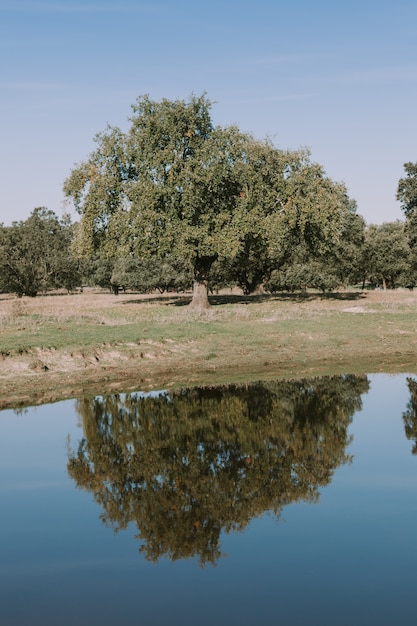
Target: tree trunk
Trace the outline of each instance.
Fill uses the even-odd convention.
[[[247,295],[264,295],[265,291],[264,287],[262,283],[257,283],[250,286],[252,287],[244,294]]]
[[[210,305],[208,298],[208,293],[209,275],[211,267],[218,255],[200,257],[197,255],[195,259],[194,266],[193,296],[190,304],[190,308],[202,310],[208,309]]]
[[[208,285],[207,281],[199,282],[196,280],[194,280],[193,287],[193,296],[190,305],[191,308],[201,310],[210,308],[210,304],[208,298]]]

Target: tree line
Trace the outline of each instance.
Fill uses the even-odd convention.
[[[144,293],[185,292],[193,287],[193,267],[188,257],[182,258],[169,254],[161,258],[126,256],[105,258],[95,254],[88,258],[77,255],[74,245],[78,223],[72,223],[67,217],[60,219],[51,211],[44,208],[36,208],[27,220],[14,223],[10,226],[0,226],[0,292],[32,296],[55,289],[66,289],[68,293],[84,286],[100,286],[116,293],[121,289]],[[317,254],[302,243],[296,245],[281,263],[275,263],[266,255],[261,255],[252,263],[249,256],[241,256],[239,264],[224,258],[215,260],[211,269],[209,288],[213,291],[226,287],[238,286],[247,294],[257,293],[261,290],[267,293],[292,292],[311,288],[326,292],[350,286],[379,288],[413,287],[416,283],[417,260],[408,223],[399,221],[367,226],[361,216],[351,213],[347,218],[340,240],[323,254]]]
[[[185,100],[152,101],[147,95],[137,99],[127,132],[111,126],[95,137],[97,147],[84,162],[74,167],[64,184],[64,192],[79,214],[80,220],[73,224],[67,215],[61,219],[44,207],[35,209],[27,220],[0,227],[0,291],[32,296],[56,288],[72,290],[85,284],[107,287],[117,292],[121,288],[143,292],[193,289],[193,306],[207,307],[209,290],[238,285],[245,293],[289,291],[311,288],[328,291],[354,285],[388,288],[413,287],[417,282],[417,164],[405,163],[406,177],[399,181],[397,196],[402,204],[406,220],[368,226],[342,183],[331,180],[306,150],[280,150],[268,140],[261,141],[233,126],[223,127],[213,125],[210,112],[212,103],[203,95]]]

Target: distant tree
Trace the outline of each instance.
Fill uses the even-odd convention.
[[[414,220],[417,216],[417,163],[408,162],[403,165],[406,173],[406,177],[400,179],[398,184],[396,197],[401,203],[401,207],[404,212],[406,218]]]
[[[295,241],[293,237],[291,249],[277,266],[273,269],[265,283],[265,290],[269,292],[304,290],[308,288],[318,289],[324,292],[331,291],[341,287],[346,288],[349,283],[355,282],[360,278],[362,254],[365,231],[365,222],[362,216],[356,214],[356,203],[344,195],[344,202],[341,203],[340,228],[339,236],[328,246],[311,246],[305,241]]]
[[[77,286],[81,276],[77,260],[72,257],[70,249],[72,236],[72,229],[67,217],[60,221],[53,211],[43,207],[34,209],[27,220],[13,223],[10,227],[0,227],[0,288],[3,292],[8,291],[16,293],[20,297],[24,295],[35,297],[39,292],[56,287],[64,287],[70,290]]]
[[[71,218],[67,213],[59,220],[59,234],[57,238],[60,243],[60,248],[55,256],[55,265],[50,282],[52,287],[63,288],[70,292],[82,285],[85,268],[85,260],[74,255],[72,248],[76,230],[78,224],[72,223]]]
[[[302,290],[306,290],[308,286],[308,279],[306,283],[305,266],[297,263],[282,267],[278,270],[273,270],[264,285],[265,291],[269,293],[278,293],[283,291],[287,291],[291,293]]]
[[[412,260],[404,223],[398,220],[394,222],[388,222],[381,225],[369,225],[365,231],[364,258],[363,262],[370,282],[385,289],[401,286],[413,286],[415,280],[412,270]]]
[[[411,260],[412,266],[412,272],[413,276],[417,276],[417,163],[408,162],[403,165],[407,176],[400,179],[398,185],[396,198],[401,202],[401,207],[405,215],[406,220],[405,224],[405,228],[412,254]],[[417,281],[414,280],[413,284]]]
[[[167,255],[164,259],[155,258],[157,259],[148,258],[140,259],[131,257],[116,259],[111,276],[111,283],[143,293],[148,293],[154,291],[158,291],[162,293],[169,291],[183,291],[191,288],[192,284],[192,269],[189,263],[184,260],[179,260]]]
[[[338,241],[331,247],[323,259],[324,265],[330,273],[334,274],[338,279],[338,286],[342,286],[345,288],[350,284],[355,284],[361,277],[361,262],[362,254],[365,238],[365,229],[366,225],[363,217],[356,213],[356,203],[349,199],[346,209],[342,215],[340,236]]]
[[[63,288],[70,292],[75,290],[82,285],[82,282],[84,266],[82,260],[76,258],[69,254],[67,256],[61,255],[57,256],[54,270],[50,282],[49,287],[56,288]]]
[[[253,290],[269,271],[269,259],[283,258],[293,237],[305,240],[310,247],[323,248],[339,237],[341,210],[345,188],[330,180],[319,165],[312,163],[306,151],[285,151],[277,149],[268,141],[259,141],[233,127],[214,127],[210,116],[211,102],[204,96],[193,96],[187,101],[153,101],[147,96],[137,99],[127,133],[111,127],[96,137],[97,148],[86,161],[73,170],[64,185],[65,194],[72,199],[81,216],[78,244],[82,254],[118,257],[174,256],[189,261],[193,269],[194,288],[192,306],[208,307],[208,290],[211,268],[218,258],[228,258],[237,268],[245,266],[245,273],[235,277],[246,291]]]
[[[124,257],[113,260],[113,267],[110,278],[111,285],[116,285],[125,289],[131,289],[136,280],[137,274],[140,274],[140,260],[130,257]],[[144,280],[145,284],[143,289],[139,289],[143,294],[153,289],[149,285],[148,281]]]
[[[312,258],[308,258],[303,262],[295,262],[283,267],[279,270],[274,270],[265,285],[266,292],[275,293],[281,291],[295,292],[300,290],[304,291],[309,288],[321,290],[323,293],[332,291],[340,286],[340,278],[334,270],[322,261],[319,261]]]
[[[292,191],[295,195],[302,194],[304,202],[316,202],[322,211],[323,206],[332,202],[338,205],[338,220],[333,223],[334,230],[330,233],[313,219],[314,209],[311,209],[311,215],[302,217],[306,222],[304,230],[299,228],[299,223],[291,223],[291,211],[286,214],[282,206],[279,221],[280,232],[271,228],[268,216],[263,222],[265,229],[260,236],[260,228],[248,230],[243,240],[240,251],[229,266],[235,281],[246,293],[253,293],[265,286],[268,291],[275,282],[277,277],[292,276],[291,283],[297,273],[301,277],[299,269],[292,270],[293,265],[304,265],[302,284],[326,290],[330,290],[340,285],[346,286],[349,281],[358,271],[359,250],[363,242],[364,222],[363,218],[356,214],[356,203],[348,197],[344,186],[337,184],[325,177],[323,171],[317,166],[312,166],[304,171],[302,180],[298,179],[296,184],[292,181]]]
[[[110,290],[111,291],[118,292],[118,288],[115,288],[112,283],[112,277],[115,261],[113,258],[96,257],[96,258],[87,259],[86,268],[86,283],[91,286],[95,286]]]

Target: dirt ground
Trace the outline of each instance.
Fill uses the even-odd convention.
[[[393,292],[368,292],[364,294],[306,298],[286,296],[280,299],[259,299],[259,307],[248,313],[247,301],[237,292],[227,292],[212,298],[216,305],[205,314],[209,320],[228,315],[233,330],[233,315],[240,319],[253,315],[253,333],[250,350],[233,349],[234,337],[224,337],[223,346],[212,356],[210,351],[214,336],[203,338],[191,349],[191,342],[166,343],[144,338],[139,345],[134,342],[95,345],[89,348],[41,348],[36,346],[27,351],[2,350],[2,341],[12,333],[31,333],[40,319],[59,330],[60,320],[89,318],[99,325],[106,324],[121,325],[131,323],[138,311],[151,316],[155,313],[155,297],[126,294],[117,297],[104,293],[88,293],[57,297],[49,296],[19,300],[11,296],[0,296],[0,409],[43,403],[82,395],[141,389],[145,390],[195,384],[214,384],[219,382],[277,377],[290,377],[339,373],[381,371],[386,366],[387,371],[408,371],[417,364],[416,327],[417,294],[405,290]],[[297,342],[291,348],[291,338],[285,337],[285,350],[265,356],[256,354],[256,333],[268,323],[270,328],[281,320],[295,320],[304,315],[310,318],[322,316],[328,327],[330,318],[340,324],[340,333],[347,333],[344,342],[346,346],[332,356],[327,347],[325,355],[320,354],[321,338],[298,359],[301,348]],[[369,346],[355,343],[356,327],[349,328],[349,319],[376,317],[375,328],[381,328],[381,318],[387,331],[369,339]],[[180,320],[186,313],[186,307],[182,306],[173,314]],[[170,296],[181,304],[187,301],[187,296]],[[275,343],[282,338],[270,331]],[[25,329],[20,329],[21,319],[25,320]],[[311,341],[312,330],[305,333]],[[120,313],[122,303],[125,307],[121,318]],[[167,304],[167,295],[160,300]]]

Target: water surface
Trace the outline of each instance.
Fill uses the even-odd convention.
[[[417,580],[417,457],[413,453],[417,436],[417,377],[374,375],[366,377],[338,377],[189,390],[147,395],[142,393],[82,399],[29,409],[21,413],[0,411],[0,625],[218,624],[415,624],[414,592]]]

